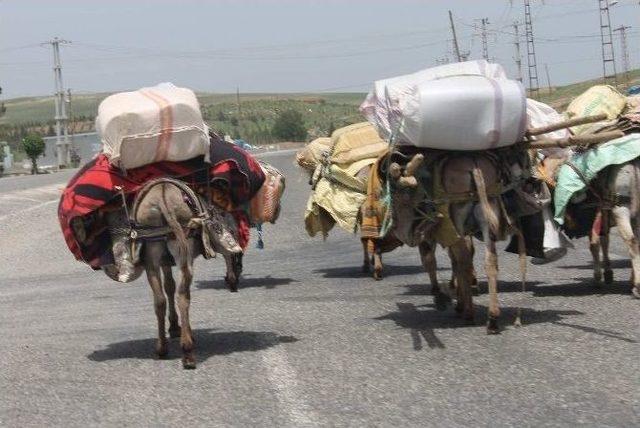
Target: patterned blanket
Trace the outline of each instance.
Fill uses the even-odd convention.
[[[264,183],[265,176],[257,160],[244,150],[230,143],[215,139],[211,143],[210,164],[205,163],[202,156],[182,162],[161,162],[129,170],[125,172],[111,165],[105,155],[100,154],[81,168],[69,182],[62,195],[58,209],[58,215],[64,238],[71,252],[77,259],[86,263],[96,270],[102,265],[112,262],[110,237],[108,231],[102,232],[90,245],[83,245],[76,240],[70,223],[74,218],[88,216],[110,203],[119,203],[120,194],[116,187],[121,187],[128,199],[132,199],[136,193],[147,181],[161,177],[170,177],[180,179],[196,189],[206,185],[208,167],[211,180],[215,187],[226,189],[231,203],[229,208],[236,220],[240,234],[239,243],[245,249],[249,240],[249,221],[244,208]]]

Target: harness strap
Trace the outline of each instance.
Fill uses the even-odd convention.
[[[594,196],[598,201],[598,205],[601,209],[606,210],[610,210],[615,203],[615,200],[610,197],[601,193],[588,181],[586,177],[580,169],[576,167],[577,166],[568,160],[564,163],[569,166],[576,174],[585,185],[586,188],[591,191]]]
[[[164,236],[171,232],[171,228],[167,226],[163,226],[150,228],[146,227],[141,227],[135,223],[135,220],[140,203],[152,188],[161,184],[169,184],[178,188],[188,198],[187,205],[192,209],[194,216],[186,227],[190,229],[196,229],[200,228],[202,231],[201,235],[205,258],[211,258],[215,257],[216,253],[212,246],[210,237],[206,230],[206,226],[211,220],[211,216],[205,202],[187,184],[182,181],[166,177],[162,177],[150,181],[143,186],[138,193],[135,199],[132,213],[131,226],[129,230],[129,234],[133,240],[140,239],[149,239]]]

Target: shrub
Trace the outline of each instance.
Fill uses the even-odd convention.
[[[277,138],[281,140],[296,141],[304,141],[307,136],[307,130],[301,113],[294,110],[286,110],[279,113],[272,128],[272,134]]]
[[[40,135],[36,134],[30,134],[23,138],[21,142],[22,147],[24,151],[32,163],[32,167],[31,174],[37,174],[37,158],[43,154],[45,150],[45,143],[43,139]]]

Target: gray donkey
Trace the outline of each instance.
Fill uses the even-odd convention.
[[[168,305],[169,333],[170,337],[180,337],[180,342],[183,353],[182,364],[185,369],[192,369],[196,367],[196,360],[194,352],[194,342],[189,319],[190,287],[193,276],[193,260],[203,251],[214,256],[214,251],[223,254],[227,263],[227,281],[237,281],[238,260],[241,260],[242,251],[233,234],[233,226],[222,211],[207,204],[182,182],[169,179],[158,179],[147,183],[138,194],[132,213],[135,224],[143,229],[166,228],[166,239],[147,239],[141,257],[153,295],[155,311],[158,325],[158,338],[155,346],[158,357],[163,358],[168,354],[168,341],[166,337],[165,320]],[[176,267],[181,271],[181,278],[177,290],[177,312],[175,299],[176,285],[172,275],[172,266],[167,261],[167,255],[172,256]]]

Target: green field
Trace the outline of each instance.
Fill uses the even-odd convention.
[[[198,97],[201,104],[204,118],[211,127],[218,132],[231,135],[236,138],[242,138],[253,144],[267,144],[277,141],[270,131],[279,112],[287,110],[295,110],[301,113],[309,133],[307,139],[323,136],[333,129],[363,120],[358,110],[359,105],[365,97],[365,93],[291,93],[279,94],[259,93],[241,94],[239,107],[235,94],[198,93]],[[7,140],[13,147],[25,135],[30,132],[35,132],[45,135],[53,135],[54,109],[53,97],[25,97],[5,101],[6,113],[0,120],[0,140]],[[110,94],[106,93],[74,94],[71,111],[72,133],[93,131],[93,124],[99,103]],[[550,94],[546,88],[540,88],[540,100],[551,105],[559,110],[563,110],[570,101],[591,86],[601,83],[601,79],[594,79],[569,85],[553,88]],[[630,73],[630,81],[622,86],[621,90],[631,85],[640,83],[640,70],[635,70]]]
[[[547,88],[540,88],[540,101],[544,102],[552,106],[562,112],[572,100],[592,86],[602,84],[602,79],[598,78],[564,86],[552,87],[552,91],[550,94]],[[640,70],[633,70],[629,72],[629,82],[625,82],[622,75],[618,75],[618,89],[624,93],[628,87],[640,84]]]
[[[296,110],[302,114],[306,127],[309,131],[308,139],[325,135],[332,129],[363,120],[357,108],[366,95],[361,93],[325,93],[319,94],[303,93],[281,94],[263,94],[257,93],[241,95],[239,107],[237,101],[236,94],[223,94],[201,93],[198,96],[205,120],[214,130],[238,138],[242,138],[254,144],[265,144],[277,141],[271,134],[271,128],[279,112],[287,110]],[[15,98],[5,101],[6,113],[0,120],[0,140],[7,140],[13,147],[26,133],[35,132],[46,135],[52,135],[54,131],[54,106],[53,97]],[[85,132],[93,130],[93,124],[99,103],[108,95],[107,93],[74,95],[70,115],[72,122],[72,132]]]

